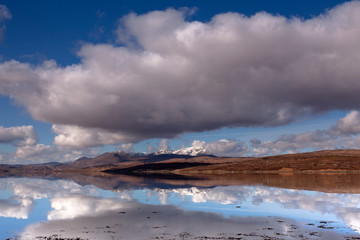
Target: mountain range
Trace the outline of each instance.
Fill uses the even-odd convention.
[[[305,172],[309,171],[316,172],[339,172],[360,171],[360,150],[348,150],[328,150],[304,153],[279,155],[255,158],[256,157],[219,157],[212,155],[205,155],[205,152],[198,151],[199,155],[194,156],[194,151],[189,154],[176,154],[173,152],[159,152],[152,154],[139,154],[120,152],[108,152],[93,158],[82,157],[70,163],[55,163],[20,165],[0,165],[0,173],[23,173],[72,172],[98,174],[126,174],[131,175],[152,174],[156,174],[196,175],[200,173],[215,174],[227,173],[235,174],[247,172]]]
[[[314,152],[263,157],[259,158],[246,157],[240,158],[217,157],[212,155],[205,155],[197,156],[170,154],[137,154],[121,152],[109,152],[93,158],[80,158],[70,163],[59,163],[51,162],[44,164],[16,165],[0,165],[0,177],[17,177],[59,179],[69,179],[81,185],[93,185],[103,189],[112,190],[118,190],[125,189],[129,186],[140,186],[154,188],[170,188],[187,186],[206,187],[212,187],[222,185],[260,185],[296,189],[311,190],[340,193],[360,193],[360,150],[326,150]]]

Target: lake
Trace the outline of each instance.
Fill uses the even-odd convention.
[[[0,178],[0,239],[102,239],[219,239],[360,239],[360,187],[355,174],[320,174],[286,175],[276,174],[270,175],[257,175],[229,176],[211,176],[199,178],[189,178],[180,179],[169,176],[92,176],[70,175],[62,176],[12,177]]]

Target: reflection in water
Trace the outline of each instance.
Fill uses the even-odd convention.
[[[78,195],[72,195],[74,196],[58,197],[54,198],[50,200],[53,210],[49,212],[48,217],[49,220],[62,219],[72,219],[78,217],[84,216],[88,216],[88,217],[101,215],[106,212],[116,211],[120,209],[124,204],[116,199],[105,199],[97,197],[93,197]]]
[[[166,185],[166,188],[149,186],[135,187],[114,191],[103,190],[90,185],[82,186],[72,181],[66,180],[53,180],[16,178],[0,179],[0,224],[3,226],[15,218],[17,222],[26,221],[26,227],[22,229],[14,224],[11,235],[0,231],[0,239],[16,236],[13,232],[17,232],[21,239],[32,239],[57,235],[65,238],[104,239],[204,239],[212,237],[216,239],[241,239],[342,239],[346,236],[359,237],[360,227],[360,194],[342,194],[247,185],[243,186],[232,185],[228,186],[202,187],[181,187]],[[48,206],[39,206],[46,201]],[[44,216],[43,219],[31,215]]]
[[[296,221],[287,219],[258,217],[230,218],[225,218],[218,214],[194,211],[186,211],[171,205],[147,205],[134,202],[128,202],[123,204],[117,211],[110,211],[99,213],[90,217],[80,217],[68,220],[55,220],[44,223],[29,226],[22,235],[24,239],[33,239],[40,236],[51,236],[55,233],[68,238],[80,237],[86,239],[113,239],[114,236],[118,239],[132,239],[136,240],[151,239],[207,239],[211,238],[222,239],[231,239],[243,237],[261,237],[265,238],[274,237],[281,237],[287,239],[291,238],[296,239],[302,236],[309,236],[314,235],[314,228],[308,228],[299,225]],[[342,236],[333,232],[329,232],[322,230],[315,233],[318,235],[328,239],[338,239]],[[89,199],[87,202],[94,200],[98,203],[98,199]]]
[[[26,197],[22,198],[22,197],[17,196],[6,200],[0,200],[0,216],[3,217],[13,218],[22,219],[27,219],[30,212],[32,211],[34,202],[32,198]]]
[[[225,187],[217,187],[209,189],[201,189],[194,187],[190,188],[172,189],[155,189],[161,202],[166,203],[172,194],[179,194],[184,200],[184,197],[190,197],[191,201],[197,203],[204,203],[213,202],[221,204],[241,205],[245,203],[250,203],[254,209],[262,205],[271,206],[269,209],[262,211],[280,216],[285,216],[292,210],[304,210],[296,213],[300,219],[304,214],[311,213],[313,218],[317,216],[321,219],[325,215],[333,220],[340,219],[348,226],[356,231],[360,232],[360,194],[342,194],[315,192],[264,187],[231,186]],[[284,210],[285,215],[276,213],[279,208],[275,206],[278,205]],[[231,212],[234,214],[237,212]],[[291,212],[294,214],[297,212]]]

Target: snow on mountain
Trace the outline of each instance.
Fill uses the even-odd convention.
[[[197,147],[192,146],[192,147],[183,148],[178,150],[160,150],[154,153],[154,155],[170,154],[181,155],[197,156],[206,155],[211,155],[211,153],[207,151],[204,147]]]

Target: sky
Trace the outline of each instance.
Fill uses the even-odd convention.
[[[107,151],[149,152],[195,148],[200,148],[218,156],[259,156],[328,149],[359,148],[360,140],[360,93],[360,69],[358,65],[360,58],[360,1],[337,1],[333,0],[303,1],[260,0],[250,1],[160,1],[77,1],[61,0],[46,1],[6,0],[0,3],[0,163],[67,162],[82,156],[95,156]]]

